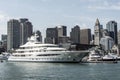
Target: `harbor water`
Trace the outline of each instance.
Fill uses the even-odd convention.
[[[36,63],[20,62],[4,62],[0,63],[0,80],[120,80],[120,62],[116,63]]]

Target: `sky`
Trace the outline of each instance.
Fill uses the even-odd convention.
[[[0,0],[0,35],[3,34],[7,34],[7,21],[9,21],[11,19],[28,18],[30,22],[32,22],[34,30],[34,31],[39,30],[41,31],[43,36],[45,37],[46,28],[53,27],[60,25],[64,25],[67,26],[68,34],[69,36],[69,33],[71,30],[75,25],[79,25],[81,29],[85,29],[88,28],[92,29],[92,34],[94,31],[94,27],[96,19],[98,18],[100,22],[100,24],[102,24],[105,29],[106,27],[106,23],[109,21],[113,20],[117,22],[118,24],[118,30],[120,30],[120,0]]]

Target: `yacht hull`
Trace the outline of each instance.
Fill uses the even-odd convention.
[[[51,63],[75,63],[73,62],[77,63],[75,62],[81,62],[81,61],[84,57],[88,55],[89,52],[87,51],[63,51],[59,52],[40,52],[42,53],[38,52],[40,53],[35,53],[31,56],[27,57],[28,56],[24,57],[20,57],[22,56],[16,57],[11,55],[10,57],[9,55],[8,61],[13,62],[41,62],[41,63],[45,62],[46,64],[46,62]],[[55,56],[46,56],[48,55],[42,56],[38,56],[36,55],[40,55],[43,54],[41,55],[46,54],[59,54]],[[29,54],[28,52],[27,54]]]

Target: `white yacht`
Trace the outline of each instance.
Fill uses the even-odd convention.
[[[113,53],[109,53],[103,57],[102,60],[105,61],[116,61],[118,58],[119,57],[115,54]]]
[[[86,61],[91,62],[97,62],[101,60],[102,58],[100,54],[94,50],[93,50],[91,51],[90,52],[88,58],[88,60]]]
[[[29,62],[80,62],[83,58],[84,57],[88,55],[89,51],[72,51],[71,49],[71,51],[64,48],[59,47],[58,45],[52,44],[42,44],[42,43],[37,41],[37,36],[36,33],[33,37],[32,35],[31,38],[29,38],[27,43],[23,45],[21,45],[19,49],[14,50],[10,56],[9,55],[8,61],[14,61]]]

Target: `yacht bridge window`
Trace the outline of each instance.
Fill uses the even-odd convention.
[[[61,54],[38,54],[40,55],[36,55],[39,56],[56,56]]]

